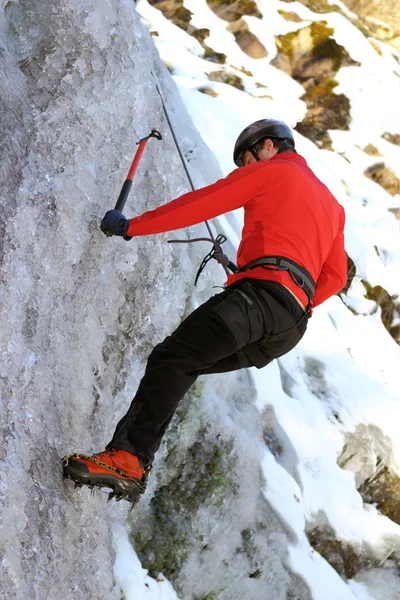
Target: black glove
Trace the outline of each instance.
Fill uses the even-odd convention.
[[[108,236],[122,236],[124,240],[129,241],[132,237],[127,236],[127,231],[129,224],[129,220],[119,211],[114,209],[108,211],[103,218],[100,227],[103,233]]]

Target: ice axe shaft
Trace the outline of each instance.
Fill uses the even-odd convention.
[[[133,160],[129,171],[126,179],[123,185],[117,201],[114,209],[123,212],[129,194],[132,186],[132,182],[148,140],[152,137],[154,137],[159,140],[162,140],[162,137],[158,130],[152,129],[151,133],[146,137],[142,139],[137,143],[138,147]]]

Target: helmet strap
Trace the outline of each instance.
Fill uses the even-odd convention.
[[[261,160],[260,159],[255,149],[253,148],[255,147],[251,147],[247,150],[249,150],[257,162]]]
[[[252,152],[251,153],[257,162],[261,160],[260,159],[254,147],[250,147],[246,149],[250,152]],[[245,152],[245,150],[242,155],[241,161],[242,161],[243,166],[245,166],[244,159],[243,161],[243,156]]]

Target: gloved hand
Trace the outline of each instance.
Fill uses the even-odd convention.
[[[102,220],[100,227],[103,233],[108,236],[122,236],[124,240],[129,241],[132,237],[127,236],[127,231],[129,224],[129,220],[118,210],[109,210],[105,215]]]

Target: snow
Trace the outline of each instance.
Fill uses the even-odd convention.
[[[259,411],[271,410],[292,444],[297,466],[294,471],[266,448],[262,462],[265,481],[264,496],[295,537],[289,553],[291,565],[308,583],[314,600],[378,600],[397,597],[398,578],[390,580],[386,593],[373,583],[379,576],[345,582],[310,546],[304,531],[306,521],[320,519],[331,526],[339,539],[357,544],[369,544],[385,557],[393,546],[400,547],[400,527],[363,502],[355,486],[353,473],[339,468],[337,459],[343,447],[345,434],[361,423],[376,425],[391,439],[394,469],[400,470],[400,444],[396,428],[400,418],[400,349],[383,327],[375,303],[365,299],[361,278],[365,277],[374,285],[380,283],[393,294],[400,294],[400,239],[398,222],[387,210],[400,202],[363,176],[363,170],[376,161],[361,150],[369,142],[377,146],[384,161],[399,171],[399,148],[380,138],[382,132],[400,132],[400,101],[399,66],[393,58],[395,51],[386,49],[385,57],[380,57],[359,30],[342,15],[335,13],[320,15],[295,2],[289,8],[304,20],[297,28],[312,21],[325,20],[334,30],[333,36],[361,66],[341,68],[337,92],[346,94],[352,105],[352,121],[349,132],[331,131],[334,146],[347,160],[334,153],[318,150],[312,143],[295,133],[297,147],[318,175],[334,192],[345,207],[348,217],[346,233],[347,247],[357,267],[357,275],[346,299],[333,298],[316,310],[304,339],[294,351],[262,370],[250,370],[257,389]],[[290,30],[294,25],[283,20],[276,10],[288,8],[286,2],[257,2],[269,27],[263,27],[263,21],[249,17],[245,19],[252,31],[256,33],[269,51],[269,58],[255,61],[243,54],[226,30],[226,23],[214,15],[203,1],[186,1],[184,6],[193,12],[192,25],[212,31],[205,42],[214,50],[226,54],[229,66],[251,70],[255,80],[267,83],[271,99],[256,99],[247,95],[251,87],[250,77],[244,78],[246,93],[226,85],[209,82],[205,76],[215,66],[205,63],[199,52],[190,52],[188,42],[170,44],[171,26],[161,14],[141,0],[137,8],[160,36],[154,39],[161,56],[171,67],[182,98],[202,137],[213,152],[224,175],[232,170],[232,148],[237,135],[248,122],[266,116],[280,118],[293,125],[305,112],[299,97],[303,88],[268,64],[275,51],[273,36]],[[236,245],[240,235],[242,212],[217,219]],[[219,95],[216,99],[199,92],[202,87],[212,88]],[[334,1],[347,15],[352,15],[340,2]],[[284,385],[282,377],[286,374],[290,381]],[[355,317],[346,306],[361,314]]]
[[[178,597],[173,589],[172,585],[160,573],[156,580],[148,576],[146,569],[143,569],[140,562],[129,541],[128,532],[127,527],[120,522],[115,522],[113,528],[113,534],[114,546],[117,556],[114,568],[114,574],[116,579],[119,583],[121,590],[127,600],[178,600]]]

